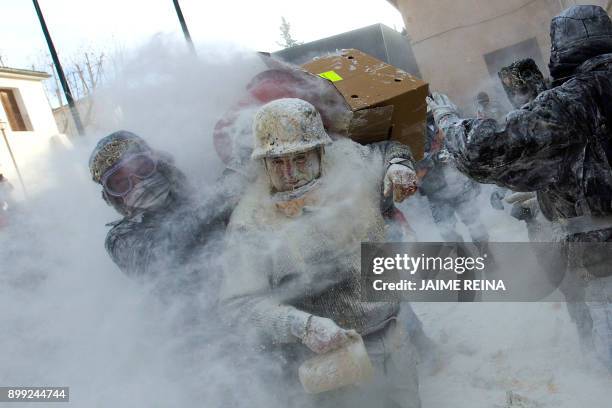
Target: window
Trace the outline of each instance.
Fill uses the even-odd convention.
[[[1,102],[7,117],[10,127],[12,131],[26,131],[30,130],[27,125],[26,119],[22,113],[23,111],[18,103],[16,95],[16,90],[10,89],[0,89],[0,102]]]

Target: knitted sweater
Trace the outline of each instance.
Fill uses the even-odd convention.
[[[365,302],[360,297],[360,242],[365,241],[383,241],[385,232],[380,205],[381,180],[390,161],[399,158],[408,159],[407,165],[413,168],[409,149],[400,143],[386,142],[369,146],[361,146],[349,140],[339,140],[327,149],[322,163],[323,174],[315,192],[315,204],[306,207],[303,214],[296,218],[288,218],[277,210],[270,195],[267,177],[264,173],[245,195],[233,214],[229,225],[224,283],[221,293],[222,304],[236,325],[253,325],[265,339],[274,343],[288,343],[298,341],[296,334],[303,330],[310,315],[330,318],[344,329],[353,329],[362,334],[372,332],[398,313],[399,302]]]

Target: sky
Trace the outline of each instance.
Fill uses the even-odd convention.
[[[229,43],[259,51],[275,51],[279,48],[281,15],[291,24],[291,33],[296,40],[307,42],[380,22],[400,31],[404,26],[400,13],[385,0],[313,0],[305,1],[271,0],[255,1],[251,0],[223,1],[197,0],[179,0],[193,40],[197,43]],[[181,35],[180,26],[171,0],[38,0],[61,59],[71,58],[86,50],[98,50],[129,49],[145,42],[157,33],[170,33]],[[32,2],[28,0],[0,0],[3,19],[0,25],[0,53],[6,66],[19,68],[30,68],[42,60],[46,50],[44,39]]]

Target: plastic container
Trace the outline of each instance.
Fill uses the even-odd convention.
[[[315,357],[304,362],[299,368],[298,372],[300,381],[306,392],[313,394],[329,391],[341,388],[349,385],[360,384],[368,381],[373,375],[374,370],[361,336],[357,336],[343,347]]]

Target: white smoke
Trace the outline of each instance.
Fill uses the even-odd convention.
[[[200,294],[201,305],[192,307],[195,300],[186,298],[160,299],[152,287],[127,278],[112,262],[104,250],[105,224],[121,217],[101,200],[100,187],[91,181],[87,165],[90,152],[100,137],[122,128],[142,136],[152,147],[169,152],[202,196],[210,196],[223,167],[213,148],[212,129],[223,113],[242,96],[248,80],[265,67],[255,53],[237,49],[201,48],[197,57],[188,54],[183,44],[159,37],[126,59],[117,80],[101,91],[94,101],[98,128],[81,139],[74,139],[74,149],[54,151],[38,163],[40,177],[28,200],[19,204],[10,215],[10,224],[0,232],[0,308],[4,311],[0,315],[0,385],[29,385],[70,386],[72,406],[82,407],[104,406],[129,407],[174,406],[224,406],[238,387],[251,388],[249,405],[257,401],[258,387],[246,387],[257,379],[247,374],[247,384],[241,384],[249,366],[242,362],[240,370],[231,371],[233,364],[240,361],[239,351],[223,345],[227,338],[216,315],[189,316],[216,296],[212,287]],[[207,274],[219,274],[215,261],[216,254],[210,252],[199,259]],[[262,391],[260,405],[269,405],[271,400]],[[195,318],[198,324],[184,324]]]
[[[40,177],[29,198],[11,213],[10,225],[0,231],[0,385],[53,385],[70,387],[72,407],[230,406],[273,407],[278,405],[279,385],[265,380],[279,377],[277,364],[256,350],[249,349],[222,325],[217,314],[189,315],[192,299],[160,300],[151,287],[125,277],[112,262],[104,250],[105,224],[120,217],[100,198],[100,187],[91,181],[87,167],[88,156],[99,138],[120,128],[142,135],[154,148],[170,152],[204,199],[220,191],[212,186],[224,168],[212,145],[212,129],[219,118],[242,96],[249,80],[266,67],[253,52],[215,47],[199,48],[197,58],[187,53],[183,44],[159,37],[126,59],[117,80],[97,94],[95,105],[98,129],[75,141],[73,150],[56,150],[38,164]],[[509,389],[528,394],[550,406],[573,408],[577,406],[606,407],[611,396],[604,375],[582,364],[574,330],[562,305],[420,304],[416,308],[431,336],[439,343],[445,365],[434,377],[424,374],[420,382],[423,406],[489,407],[502,402],[504,392]],[[522,223],[490,208],[485,188],[475,204],[495,241],[527,240]],[[401,206],[422,241],[440,239],[425,198],[416,195]],[[216,245],[199,260],[210,275],[221,274]],[[346,185],[363,182],[346,172],[336,179]],[[200,294],[202,305],[218,296],[213,288]],[[248,130],[249,114],[238,125]],[[183,324],[193,318],[203,324]],[[464,226],[459,230],[469,240]],[[340,200],[339,205],[356,204]]]

